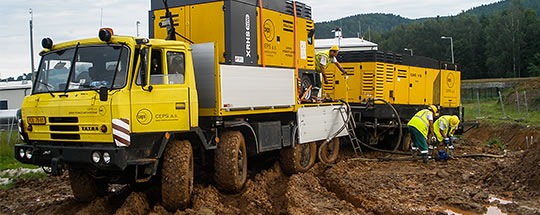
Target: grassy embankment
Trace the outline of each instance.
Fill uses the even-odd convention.
[[[473,121],[481,119],[484,122],[497,125],[504,123],[516,123],[524,125],[536,126],[540,126],[540,78],[522,78],[520,79],[501,79],[467,80],[463,82],[479,83],[500,82],[512,82],[516,85],[511,88],[504,89],[502,92],[502,97],[505,115],[503,115],[501,104],[496,94],[488,98],[480,96],[480,105],[478,105],[478,99],[469,97],[462,99],[462,103],[465,109],[465,121]],[[524,96],[523,92],[527,92],[528,115],[525,105]],[[516,96],[516,91],[519,92],[520,105],[518,110]],[[480,106],[480,118],[478,112],[478,106]]]
[[[6,131],[2,131],[0,134],[0,171],[9,169],[26,168],[30,168],[32,169],[39,168],[38,166],[23,164],[16,160],[14,156],[14,144],[18,144],[18,135],[17,131],[14,131],[11,136],[11,140],[8,145],[8,141],[9,133]],[[46,174],[42,172],[36,173],[28,173],[17,176],[12,176],[5,174],[0,175],[0,178],[5,178],[12,179],[10,183],[0,184],[0,189],[10,189],[13,185],[13,180],[15,180],[46,177]]]
[[[3,131],[1,132],[0,133],[0,171],[7,169],[24,168],[38,168],[37,166],[31,165],[23,164],[16,160],[14,156],[14,145],[18,143],[19,141],[18,139],[18,135],[17,131],[13,131],[13,132],[11,136],[11,140],[8,145],[8,138],[9,134],[7,131]]]

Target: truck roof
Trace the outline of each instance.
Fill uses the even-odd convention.
[[[58,44],[54,44],[51,49],[44,49],[39,53],[42,55],[52,51],[76,46],[77,44],[82,45],[86,45],[105,44],[109,43],[116,44],[124,43],[130,46],[134,46],[137,45],[136,39],[144,39],[146,38],[141,38],[129,36],[125,36],[113,35],[110,41],[106,42],[101,40],[97,37],[70,41],[64,42]],[[182,41],[178,41],[159,39],[148,39],[149,42],[145,44],[154,46],[165,47],[169,46],[177,48],[182,48],[188,49],[190,45]]]

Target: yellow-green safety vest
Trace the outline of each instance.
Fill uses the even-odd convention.
[[[330,50],[325,50],[327,51],[320,51],[316,53],[315,60],[316,61],[315,68],[317,73],[321,73],[322,70],[320,66],[320,57],[323,56],[327,58],[327,63],[325,67],[326,70],[330,65],[330,59],[329,54]]]
[[[443,139],[443,137],[441,133],[440,132],[440,123],[445,123],[443,124],[447,125],[446,129],[442,131],[446,134],[447,137],[455,128],[456,127],[451,127],[449,122],[450,122],[451,115],[446,115],[442,116],[434,122],[434,132],[436,136],[438,141],[442,141]]]
[[[427,116],[430,111],[427,109],[423,109],[416,113],[414,117],[408,122],[408,126],[410,126],[414,127],[423,134],[423,135],[426,139],[428,134],[429,128],[429,121],[427,118]]]

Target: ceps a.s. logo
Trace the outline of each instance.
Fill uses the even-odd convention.
[[[149,124],[152,120],[153,116],[150,110],[146,109],[142,109],[138,111],[136,117],[137,120],[140,124],[145,125]]]
[[[264,35],[265,39],[269,42],[272,42],[275,36],[275,28],[273,23],[270,19],[266,19],[263,26]]]
[[[455,82],[455,78],[453,73],[451,72],[450,71],[447,75],[446,80],[447,78],[447,85],[450,89],[451,88],[454,86]]]

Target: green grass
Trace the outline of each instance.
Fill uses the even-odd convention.
[[[501,150],[505,150],[506,148],[506,147],[502,141],[496,138],[495,139],[491,139],[485,142],[486,145],[495,146],[499,147]]]
[[[38,166],[23,164],[16,160],[14,156],[14,145],[21,142],[18,139],[18,135],[19,135],[17,131],[13,131],[11,135],[11,140],[8,145],[8,139],[9,133],[6,131],[2,131],[4,132],[0,132],[0,170],[20,168],[38,168]]]
[[[519,112],[516,105],[504,105],[505,114],[507,118],[503,120],[503,113],[500,105],[496,99],[480,99],[480,117],[484,117],[483,121],[494,124],[499,124],[509,122],[522,124],[527,125],[540,126],[540,109],[533,110],[529,109],[529,116],[527,119],[527,113],[524,106],[521,104],[521,118]],[[463,105],[465,109],[465,121],[472,121],[477,120],[478,114],[478,103],[475,101],[464,101]]]
[[[14,179],[23,179],[23,180],[35,178],[43,178],[47,176],[47,174],[43,172],[39,172],[35,173],[31,172],[29,173],[23,174],[19,176],[15,176],[5,175],[0,176],[0,177]]]
[[[47,177],[47,174],[42,172],[37,172],[39,173],[29,173],[18,176],[19,177],[5,175],[1,176],[0,177],[6,178],[10,178],[14,180],[19,179],[26,180],[36,178],[43,178]],[[13,181],[10,183],[0,185],[0,190],[6,190],[12,188],[14,185]]]

